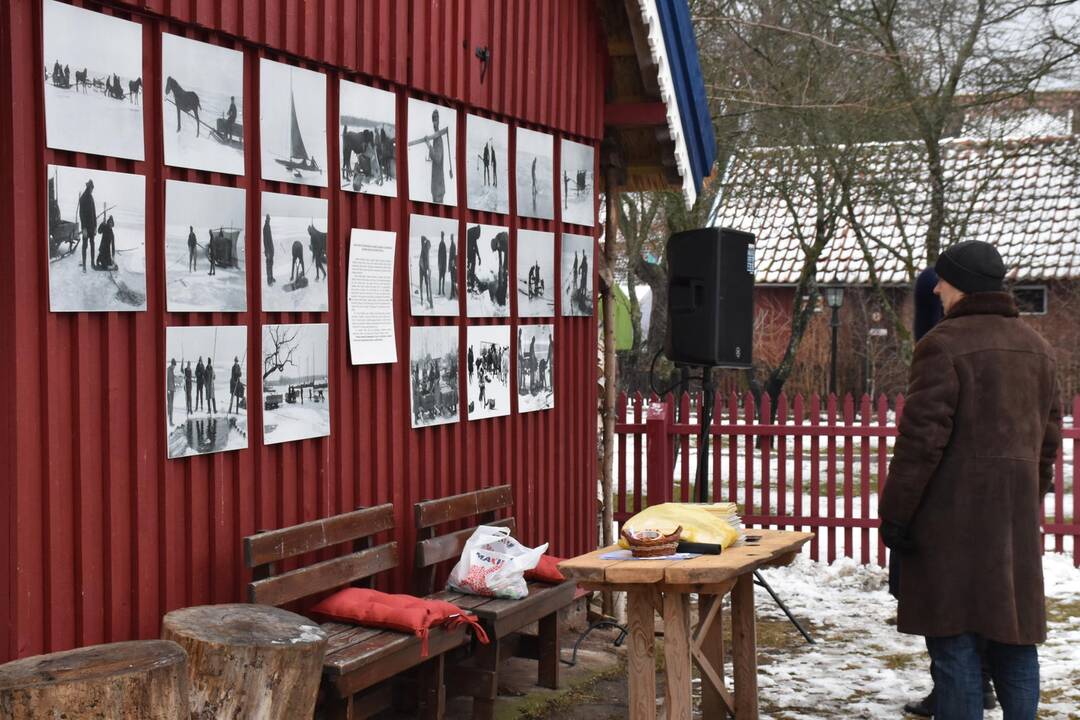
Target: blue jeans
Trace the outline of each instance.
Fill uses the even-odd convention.
[[[1010,645],[982,639],[973,632],[956,636],[925,638],[932,662],[932,672],[935,689],[935,720],[979,720],[983,719],[982,660],[979,647],[985,647],[985,657],[1003,713],[1004,720],[1035,720],[1039,698],[1039,669],[1036,645]]]

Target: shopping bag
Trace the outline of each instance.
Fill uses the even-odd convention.
[[[528,596],[527,582],[524,577],[525,571],[535,568],[548,547],[547,542],[536,548],[528,548],[511,537],[509,528],[481,525],[474,532],[466,543],[459,560],[450,573],[448,585],[450,589],[463,593],[512,599],[519,599]]]

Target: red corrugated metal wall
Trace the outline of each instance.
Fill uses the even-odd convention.
[[[408,202],[405,162],[400,163],[399,199],[391,199],[261,181],[257,133],[249,135],[244,178],[165,167],[161,160],[160,33],[166,31],[246,51],[244,117],[257,118],[258,57],[269,57],[328,73],[328,156],[337,157],[337,79],[342,77],[398,91],[398,132],[404,136],[406,94],[446,103],[459,110],[457,159],[464,149],[464,113],[471,110],[512,124],[523,125],[596,145],[602,133],[604,42],[592,4],[573,0],[244,0],[159,0],[76,3],[143,23],[147,160],[136,162],[45,149],[42,86],[42,0],[0,0],[0,215],[3,219],[0,329],[11,344],[0,357],[9,411],[0,415],[4,476],[0,482],[0,607],[0,660],[81,645],[158,635],[161,614],[175,607],[239,599],[247,575],[240,557],[240,536],[378,502],[393,502],[407,562],[413,502],[511,481],[525,542],[550,541],[556,554],[578,553],[595,546],[596,319],[556,317],[555,410],[412,431],[409,418],[408,329],[411,324],[457,324],[464,347],[466,318],[411,319],[405,273],[408,219],[412,211],[458,217],[461,227],[473,221],[560,232],[561,223],[517,218],[512,196],[510,217],[465,210],[463,173],[458,173],[460,208],[444,208]],[[329,313],[166,313],[163,286],[164,179],[169,178],[248,188],[248,238],[258,223],[260,189],[329,197],[331,298]],[[162,423],[165,326],[247,324],[250,348],[260,347],[262,323],[330,322],[332,436],[268,447],[261,443],[261,408],[252,406],[250,449],[166,462]],[[46,233],[46,163],[141,173],[147,177],[147,313],[57,314],[48,312]],[[345,320],[346,250],[351,227],[398,231],[396,294],[398,364],[356,367],[349,364]],[[486,44],[493,56],[483,84],[473,51]],[[249,306],[259,308],[258,272],[249,273]],[[407,588],[407,568],[401,568],[389,584]],[[257,243],[248,242],[248,267],[257,267]],[[567,231],[597,235],[592,229],[568,226]]]

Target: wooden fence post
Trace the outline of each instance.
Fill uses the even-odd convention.
[[[646,434],[648,446],[648,483],[647,488],[648,506],[671,501],[673,493],[673,468],[671,460],[672,427],[671,408],[668,402],[661,401],[650,404],[646,419]]]

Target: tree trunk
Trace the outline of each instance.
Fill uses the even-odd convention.
[[[249,604],[234,604],[191,607],[170,612],[163,619],[163,637],[176,642],[188,652],[192,720],[219,718],[261,720],[291,720],[313,717],[328,639],[322,629],[302,616],[274,607]]]
[[[603,446],[601,488],[603,499],[601,523],[601,545],[606,547],[614,543],[612,498],[615,413],[617,389],[617,370],[615,320],[615,301],[614,284],[615,249],[617,233],[617,192],[615,188],[615,174],[609,162],[605,182],[606,219],[604,251],[605,265],[607,274],[606,293],[603,304],[604,358],[604,391],[602,415],[603,421]],[[614,606],[611,594],[606,592],[602,596],[602,610],[605,615],[612,615]]]
[[[189,717],[186,657],[182,648],[171,642],[152,640],[99,645],[22,659],[0,666],[0,716],[6,720],[29,720],[41,718],[108,718],[112,720],[185,720]]]

